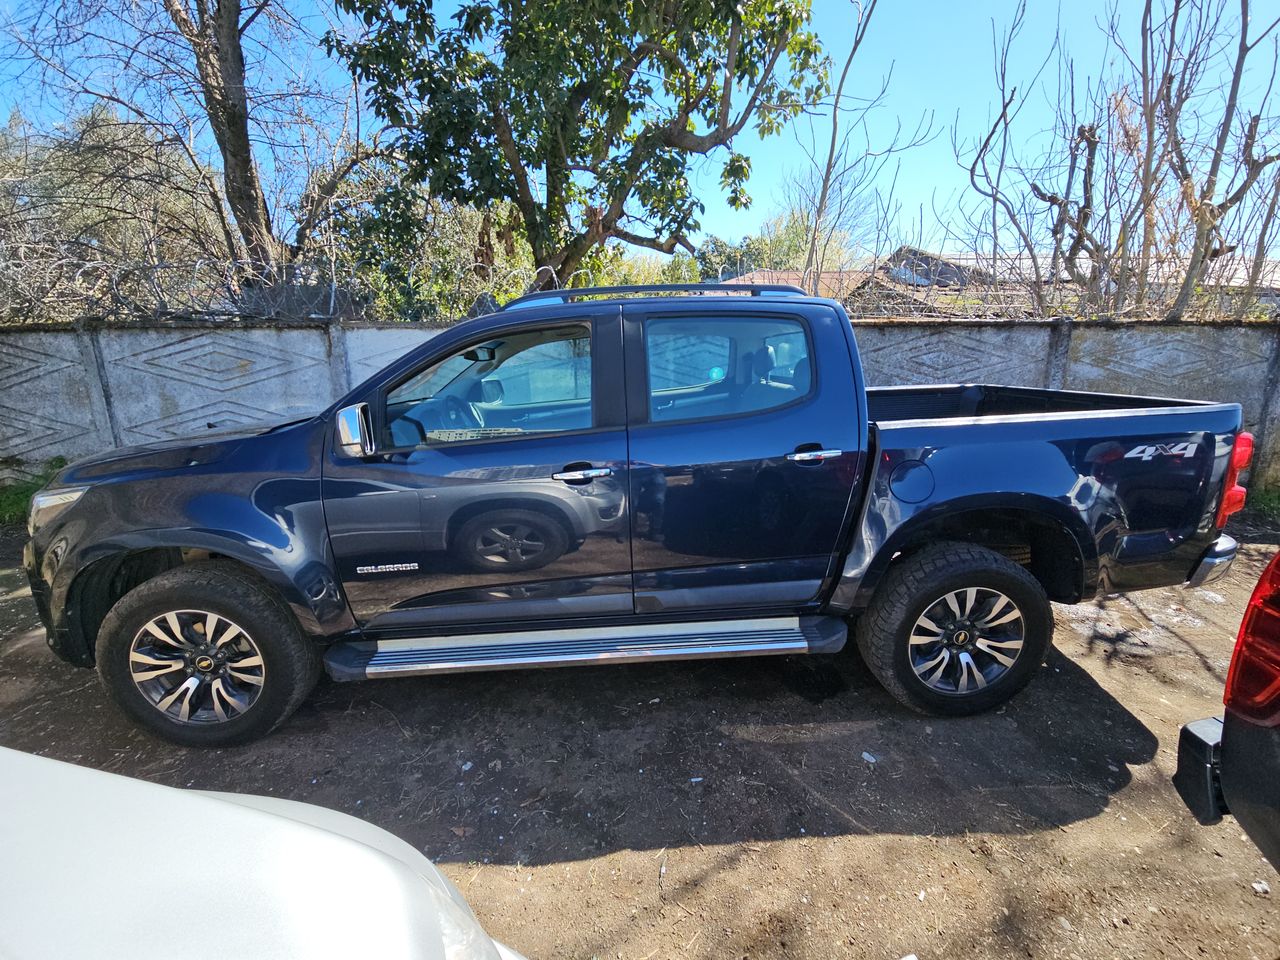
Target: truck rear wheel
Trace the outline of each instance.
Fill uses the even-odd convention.
[[[151,733],[184,746],[220,747],[248,742],[271,732],[295,710],[318,679],[320,661],[315,645],[303,636],[288,608],[253,577],[229,562],[211,561],[170,569],[129,592],[110,609],[99,631],[96,646],[97,671],[110,696],[129,717]]]
[[[891,695],[913,709],[929,714],[958,716],[983,712],[1009,699],[1030,681],[1048,653],[1053,631],[1052,609],[1042,586],[1026,569],[990,549],[965,543],[945,542],[929,546],[901,561],[889,571],[855,628],[856,643],[870,670]]]

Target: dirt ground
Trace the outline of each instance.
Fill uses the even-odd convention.
[[[1276,531],[1245,523],[1234,533],[1248,544],[1228,579],[1200,592],[1169,589],[1057,609],[1056,648],[1038,678],[1013,702],[992,715],[948,722],[909,714],[880,691],[854,655],[565,669],[322,685],[281,733],[244,749],[208,752],[178,749],[135,731],[109,706],[94,674],[63,664],[47,652],[17,561],[18,533],[0,539],[0,744],[171,785],[276,795],[316,803],[365,818],[414,843],[456,880],[490,934],[536,958],[1009,958],[1225,957],[1275,960],[1280,954],[1280,880],[1230,818],[1213,829],[1194,824],[1170,786],[1181,723],[1217,712],[1234,636],[1252,584],[1280,541]],[[1258,896],[1250,886],[1261,879],[1277,892]]]

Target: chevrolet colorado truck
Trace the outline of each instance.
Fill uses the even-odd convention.
[[[1239,405],[988,385],[866,388],[851,322],[838,303],[775,285],[572,289],[532,294],[432,338],[314,417],[281,425],[117,450],[66,466],[33,501],[25,563],[52,651],[74,664],[96,668],[110,696],[137,724],[189,746],[240,743],[272,731],[298,706],[324,669],[337,680],[578,664],[840,651],[851,633],[870,669],[893,697],[922,712],[957,715],[987,710],[1018,692],[1041,667],[1054,628],[1050,602],[1220,578],[1237,550],[1221,529],[1245,497],[1238,480],[1252,450]]]

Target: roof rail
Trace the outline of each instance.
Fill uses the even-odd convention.
[[[752,296],[771,295],[796,296],[809,296],[808,292],[798,286],[782,284],[727,283],[682,283],[674,284],[634,285],[599,287],[567,288],[535,292],[521,296],[503,305],[500,310],[516,309],[550,300],[566,303],[571,300],[597,296],[618,296],[634,294],[667,293],[675,292],[701,294],[712,292],[746,293]]]

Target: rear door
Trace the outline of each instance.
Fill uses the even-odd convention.
[[[747,608],[800,608],[815,601],[834,561],[862,464],[856,383],[840,316],[827,307],[740,301],[694,308],[637,304],[623,306],[630,454],[631,534],[636,611],[640,613],[676,612],[694,615]]]

